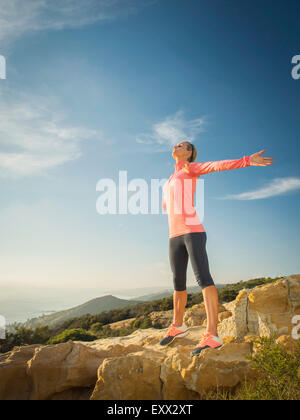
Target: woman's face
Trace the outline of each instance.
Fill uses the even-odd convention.
[[[179,143],[173,147],[172,157],[175,159],[184,160],[188,160],[192,153],[192,150],[188,150],[188,143],[186,142],[181,142]]]

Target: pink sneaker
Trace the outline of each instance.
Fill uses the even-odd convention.
[[[205,333],[201,338],[198,346],[192,351],[192,356],[200,354],[202,350],[206,349],[207,348],[212,348],[216,349],[221,347],[224,344],[222,338],[218,337],[220,336],[215,336],[209,333]]]
[[[184,322],[180,327],[175,327],[172,322],[172,324],[169,327],[165,336],[160,342],[161,347],[162,346],[166,346],[173,342],[175,338],[182,337],[184,337],[188,332],[188,328]]]

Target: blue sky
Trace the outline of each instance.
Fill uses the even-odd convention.
[[[182,140],[192,141],[198,149],[197,161],[236,159],[266,149],[264,156],[274,157],[274,164],[268,167],[252,167],[204,175],[205,213],[203,224],[207,234],[207,249],[212,275],[216,283],[229,283],[261,276],[273,276],[299,273],[299,214],[300,182],[299,159],[299,107],[300,81],[292,78],[292,57],[300,53],[299,2],[292,0],[227,1],[133,0],[102,1],[0,0],[0,52],[7,60],[7,79],[0,81],[0,187],[0,251],[1,283],[18,287],[69,290],[80,288],[86,291],[114,288],[158,286],[173,287],[168,257],[168,230],[167,215],[99,215],[96,210],[98,179],[111,178],[117,182],[120,169],[128,172],[128,181],[140,177],[150,184],[151,178],[168,179],[174,169],[172,146]],[[190,265],[187,285],[196,285]]]

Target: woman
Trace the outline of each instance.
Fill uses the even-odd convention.
[[[174,293],[173,297],[174,311],[173,321],[164,338],[160,341],[160,345],[165,346],[170,344],[176,338],[185,336],[187,332],[187,327],[183,320],[184,310],[187,302],[186,275],[188,260],[190,258],[194,274],[199,285],[202,289],[207,318],[207,324],[206,333],[200,338],[199,345],[192,351],[192,355],[198,355],[204,348],[219,348],[224,343],[217,333],[218,317],[218,293],[210,273],[206,249],[206,232],[197,215],[194,205],[194,195],[196,188],[196,183],[199,176],[215,171],[243,168],[247,166],[267,166],[273,164],[273,159],[261,156],[265,149],[250,156],[245,156],[240,159],[196,163],[197,151],[195,146],[188,141],[177,144],[173,149],[172,157],[176,160],[174,173],[170,177],[168,181],[164,184],[162,205],[163,209],[168,211],[169,235],[169,255],[171,268],[173,273]],[[190,203],[190,209],[187,208]]]

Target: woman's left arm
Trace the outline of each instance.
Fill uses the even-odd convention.
[[[240,159],[233,159],[217,161],[205,162],[195,163],[197,162],[192,162],[182,168],[192,176],[198,176],[212,172],[217,171],[229,170],[243,168],[249,166],[265,166],[269,165],[273,163],[273,158],[270,158],[259,156],[266,151],[263,150],[250,156],[245,156]]]

